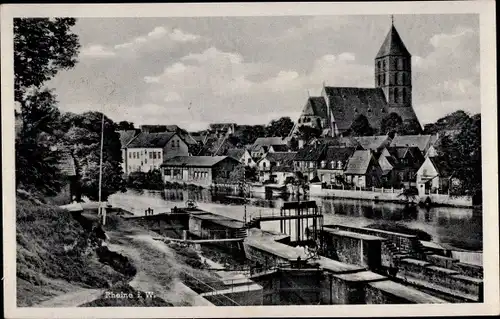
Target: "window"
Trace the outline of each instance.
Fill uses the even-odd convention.
[[[155,152],[151,153],[150,151],[150,159],[152,154],[152,158],[155,159],[156,159],[157,155],[156,157],[157,153]]]
[[[395,88],[394,91],[394,100],[397,104],[399,101],[399,96],[400,98],[399,93],[399,92],[398,88]]]
[[[314,168],[314,162],[310,161],[312,162],[309,162],[309,168]]]
[[[153,155],[154,153],[150,151],[149,154],[149,159],[152,159],[153,157]]]
[[[338,161],[337,163],[337,167],[338,169],[342,169],[343,168],[342,161]]]
[[[398,70],[402,70],[404,67],[404,60],[405,59],[401,58],[399,59],[398,60]]]
[[[176,140],[172,141],[171,145],[174,149],[175,147],[175,141]]]
[[[179,147],[180,147],[180,143],[179,145],[180,141],[178,139],[176,142],[176,146]]]
[[[406,90],[404,87],[402,90],[402,101],[403,103],[406,102],[407,99],[406,94]]]
[[[171,169],[164,169],[164,172],[165,176],[171,176]]]
[[[129,153],[128,156],[129,154],[129,159],[132,158],[132,153],[130,151]]]
[[[263,162],[262,165],[263,168],[266,168],[267,164],[266,162]]]
[[[145,158],[144,161],[145,165],[147,162],[147,158]]]
[[[158,156],[157,154],[159,160],[160,159],[162,158],[162,152],[160,151],[158,151]]]
[[[383,85],[384,85],[388,84],[386,82],[386,75],[384,74],[382,74],[382,81]]]
[[[249,159],[251,158],[247,159],[247,163],[250,164],[251,163],[251,159]]]
[[[335,161],[331,161],[331,163],[330,164],[332,169],[335,169]]]
[[[321,161],[321,168],[325,168],[326,166],[326,161],[322,160],[324,161]]]
[[[386,69],[386,61],[385,60],[383,61],[382,70],[385,71]]]

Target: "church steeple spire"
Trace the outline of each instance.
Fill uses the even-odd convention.
[[[404,44],[394,25],[394,18],[391,14],[391,26],[375,58],[375,86],[383,89],[386,99],[390,107],[412,106],[411,90],[412,88],[411,79],[411,55]]]

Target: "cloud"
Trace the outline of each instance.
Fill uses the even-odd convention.
[[[116,55],[113,51],[108,49],[101,45],[97,45],[93,44],[83,48],[82,47],[81,54],[84,57],[105,58],[112,57]]]
[[[194,42],[200,40],[201,36],[185,32],[177,28],[173,29],[168,29],[163,26],[157,26],[145,36],[140,36],[133,39],[131,41],[115,45],[114,48],[116,50],[121,50],[125,49],[132,50],[138,50],[147,45],[152,44],[158,43],[158,41],[174,43],[179,43]]]
[[[201,39],[201,36],[185,32],[177,28],[170,30],[162,26],[158,26],[148,33],[146,35],[137,37],[128,42],[126,42],[107,47],[99,44],[93,44],[87,47],[82,50],[82,56],[93,57],[112,57],[128,53],[136,53],[136,52],[146,48],[159,50],[165,46],[171,46],[177,44],[181,44],[189,42],[195,42]]]

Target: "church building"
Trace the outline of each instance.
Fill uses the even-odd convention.
[[[360,115],[365,115],[372,128],[379,129],[382,119],[392,112],[396,113],[405,121],[418,121],[412,106],[412,89],[411,56],[396,29],[393,23],[388,33],[374,60],[375,65],[374,76],[375,88],[338,87],[324,86],[321,95],[316,97],[309,97],[299,119],[291,133],[291,136],[298,132],[300,126],[310,126],[321,130],[323,136],[341,136],[349,130],[354,120]]]

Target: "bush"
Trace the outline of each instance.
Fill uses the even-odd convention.
[[[127,186],[131,188],[138,189],[158,190],[162,190],[165,188],[165,184],[163,182],[161,173],[160,169],[151,170],[147,173],[141,172],[133,172],[129,174],[127,181]]]

